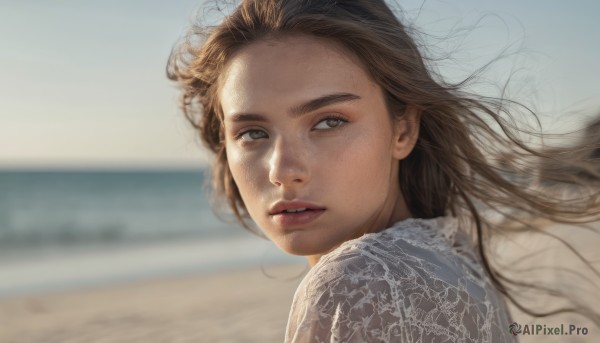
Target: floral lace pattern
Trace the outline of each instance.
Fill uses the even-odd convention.
[[[286,330],[285,343],[324,342],[413,342],[418,343],[441,342],[518,342],[509,332],[510,317],[504,300],[491,283],[464,233],[458,230],[458,220],[449,216],[431,219],[406,219],[381,232],[367,234],[359,238],[347,241],[326,255],[307,273],[295,293]]]

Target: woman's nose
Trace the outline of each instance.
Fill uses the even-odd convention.
[[[299,185],[307,182],[309,177],[307,150],[301,146],[304,145],[300,142],[293,142],[289,139],[279,138],[273,147],[271,155],[269,159],[269,176],[271,183],[277,186],[288,186]]]

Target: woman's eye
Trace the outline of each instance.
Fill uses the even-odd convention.
[[[334,117],[330,117],[322,120],[315,126],[315,129],[323,130],[335,128],[340,126],[347,122],[345,119]]]
[[[261,130],[249,130],[240,134],[237,138],[246,141],[251,141],[262,138],[266,138],[266,136],[267,136],[265,132]]]

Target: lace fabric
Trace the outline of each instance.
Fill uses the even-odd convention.
[[[500,293],[494,288],[472,248],[466,234],[458,230],[458,221],[450,216],[431,219],[406,219],[381,232],[367,234],[359,238],[347,241],[326,255],[307,273],[295,292],[287,326],[285,343],[324,342],[494,342],[517,342],[516,337],[510,334],[509,327],[511,321],[507,307]]]

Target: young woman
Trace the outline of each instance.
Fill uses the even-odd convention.
[[[590,180],[551,172],[564,166],[559,154],[535,150],[524,143],[504,106],[505,99],[492,99],[466,94],[457,86],[444,83],[428,69],[412,37],[382,0],[245,0],[219,25],[207,29],[195,28],[187,41],[175,48],[168,65],[169,77],[182,87],[182,109],[198,130],[205,145],[214,153],[213,182],[216,193],[224,197],[241,224],[291,254],[307,256],[311,269],[295,292],[286,333],[285,342],[515,342],[509,328],[512,322],[505,297],[530,314],[541,316],[549,314],[529,311],[516,302],[507,286],[512,282],[490,264],[487,247],[492,231],[526,225],[522,218],[541,217],[560,222],[593,221],[600,211],[597,188],[587,187]],[[545,167],[544,177],[555,184],[563,182],[583,190],[568,206],[531,183],[538,161],[524,158],[529,156],[555,161]],[[491,221],[490,210],[502,213],[502,221]],[[576,162],[595,176],[599,173],[586,163]],[[493,159],[501,153],[506,171]],[[531,164],[527,170],[513,161]],[[593,313],[581,311],[600,323]],[[259,227],[255,231],[248,218]]]

